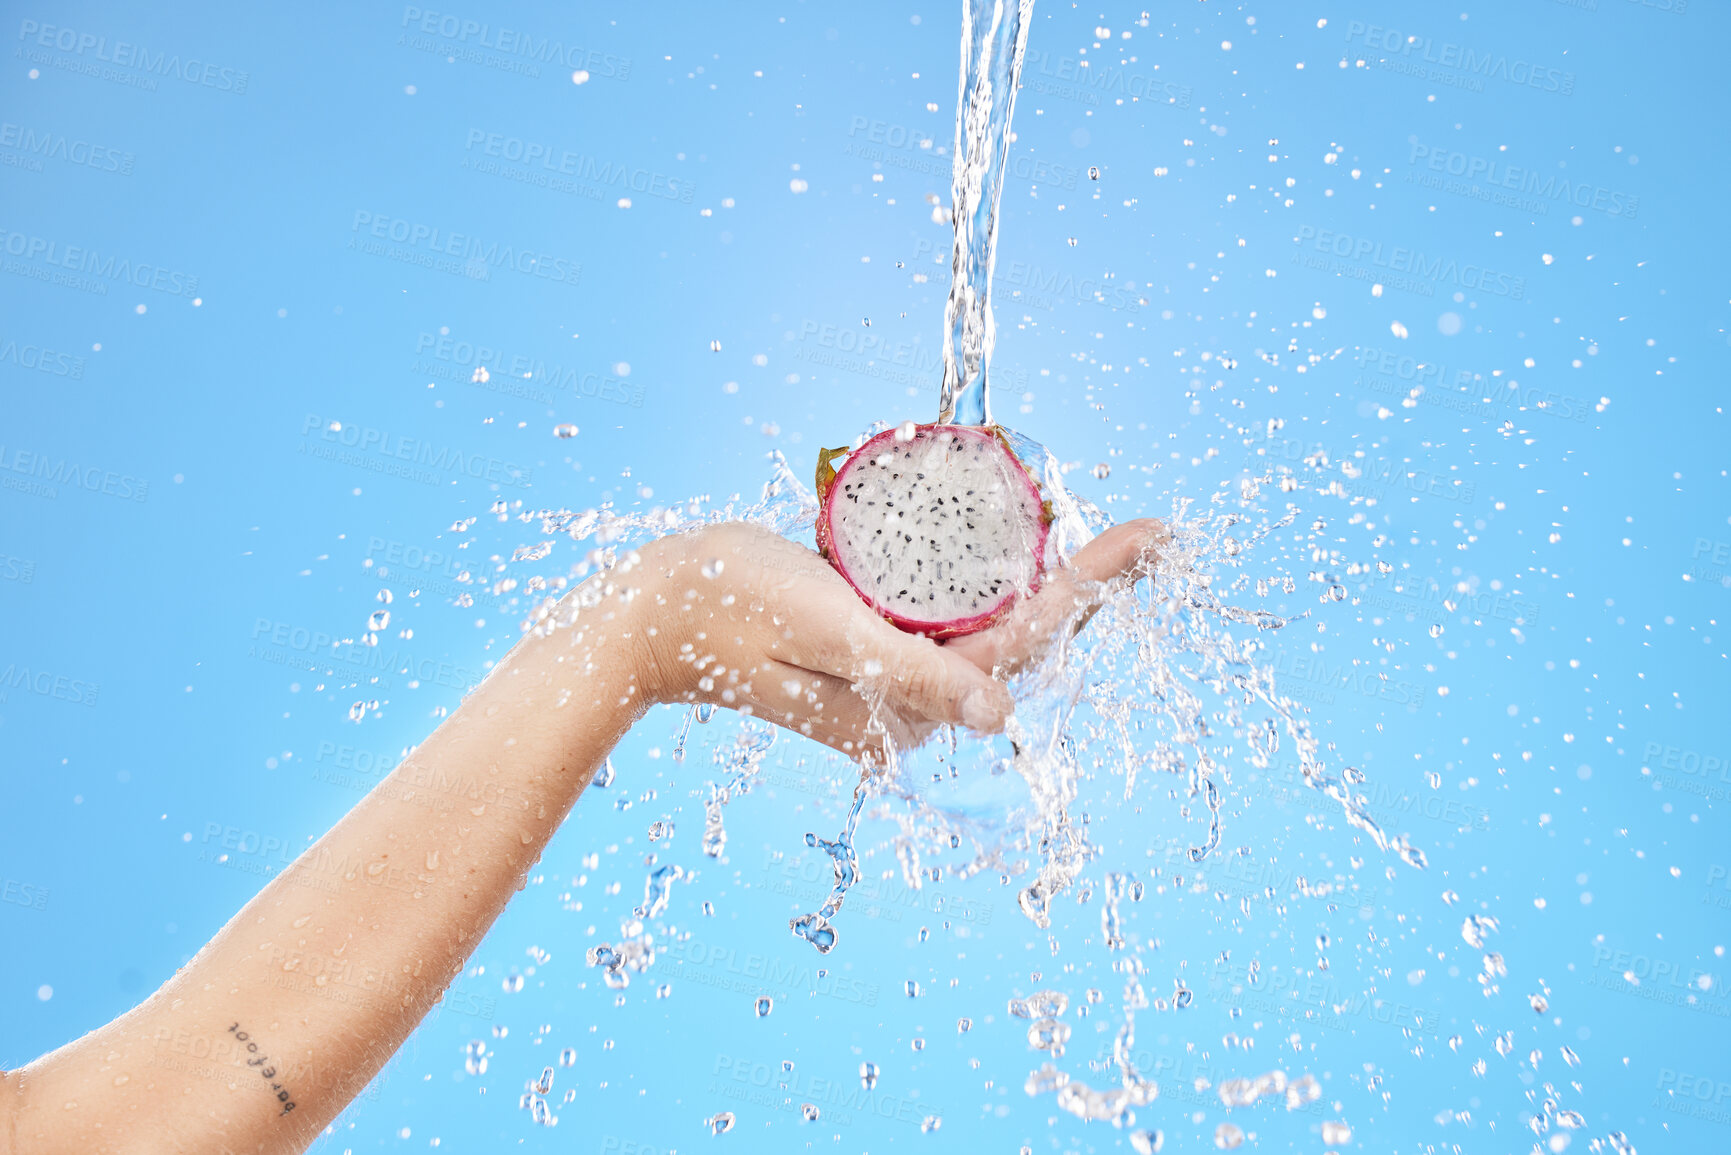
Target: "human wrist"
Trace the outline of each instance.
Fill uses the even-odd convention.
[[[555,688],[555,716],[565,714],[564,706],[573,706],[585,729],[595,726],[621,735],[656,700],[644,692],[640,613],[635,604],[640,593],[619,580],[616,569],[592,575],[543,611],[507,662],[519,674],[530,674],[535,682]]]

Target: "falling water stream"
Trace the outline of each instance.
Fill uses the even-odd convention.
[[[954,229],[951,287],[946,306],[939,423],[991,425],[988,373],[996,335],[990,300],[999,206],[1011,124],[1034,0],[969,0],[964,4],[957,120],[954,148],[951,216]]]

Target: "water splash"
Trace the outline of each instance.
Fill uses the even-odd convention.
[[[1295,757],[1305,786],[1382,850],[1421,870],[1424,856],[1402,835],[1387,835],[1368,813],[1364,774],[1352,768],[1332,769],[1304,708],[1282,694],[1273,674],[1271,644],[1305,615],[1258,609],[1250,594],[1294,593],[1292,578],[1257,576],[1254,569],[1299,516],[1296,504],[1266,510],[1259,501],[1266,476],[1175,507],[1172,540],[1138,587],[1110,590],[1092,627],[1072,639],[1065,632],[1045,661],[1012,681],[1018,711],[1009,734],[986,743],[941,730],[939,740],[914,749],[887,742],[882,759],[862,766],[839,834],[832,840],[810,835],[806,844],[831,859],[835,885],[819,909],[792,921],[791,931],[825,954],[837,945],[836,919],[861,871],[856,839],[865,820],[890,822],[898,833],[865,853],[892,851],[911,887],[940,875],[961,881],[986,871],[1022,882],[1019,905],[1037,924],[1049,925],[1054,899],[1067,892],[1102,895],[1101,939],[1127,976],[1122,1037],[1128,1038],[1135,1011],[1151,1004],[1140,989],[1143,951],[1123,903],[1137,900],[1143,883],[1119,868],[1089,881],[1088,865],[1103,856],[1078,800],[1083,782],[1099,779],[1143,807],[1172,793],[1191,828],[1183,858],[1201,868],[1221,854],[1242,791],[1233,780],[1241,768],[1266,769],[1280,756]],[[771,478],[755,505],[710,507],[706,498],[644,513],[536,511],[584,549],[583,561],[540,584],[550,592],[619,563],[639,541],[728,519],[749,520],[795,538],[808,530],[816,503],[778,454],[771,454]],[[715,746],[716,777],[705,801],[705,856],[719,857],[727,844],[722,807],[748,791],[776,736],[773,727],[741,718]],[[1075,1116],[1129,1123],[1135,1109],[1159,1093],[1118,1046],[1116,1083],[1098,1090],[1049,1064],[1029,1080]],[[1110,522],[1104,514],[1067,492],[1060,463],[1029,440],[1011,437],[1054,501],[1054,556],[1066,560]],[[621,941],[590,950],[608,985],[620,988],[655,959],[653,944],[639,921],[626,923]],[[525,632],[552,631],[570,623],[541,605],[524,618]],[[959,801],[952,793],[973,783],[997,784],[989,802]],[[1183,1008],[1196,996],[1178,979],[1171,1000],[1153,999],[1155,1010]],[[1064,1042],[1048,1024],[1031,1040],[1056,1056]],[[1326,899],[1333,883],[1296,880],[1298,893]],[[646,882],[645,918],[665,912]],[[545,553],[516,564],[548,565]],[[880,717],[881,733],[897,732]]]
[[[995,338],[995,326],[990,303],[991,278],[994,264],[998,208],[1007,156],[1007,145],[1034,0],[965,0],[952,183],[952,282],[946,308],[943,352],[944,370],[938,422],[980,425],[992,424],[987,376]]]

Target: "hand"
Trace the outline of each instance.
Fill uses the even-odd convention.
[[[1035,659],[1058,632],[1079,629],[1100,603],[1105,583],[1152,563],[1152,552],[1168,535],[1158,521],[1142,520],[1112,528],[1089,544],[1065,568],[1048,573],[1038,594],[1017,604],[1004,620],[986,631],[940,644],[890,627],[817,553],[748,523],[728,523],[651,542],[613,572],[615,586],[632,592],[628,612],[648,660],[637,671],[638,690],[648,702],[711,702],[754,714],[856,756],[878,747],[885,729],[901,743],[918,744],[941,722],[987,733],[1000,731],[1015,705],[998,676],[1007,676]]]

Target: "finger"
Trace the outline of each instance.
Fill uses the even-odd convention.
[[[837,748],[854,749],[862,739],[869,723],[869,706],[847,682],[831,675],[773,660],[764,667],[763,677],[754,684],[754,701],[778,724]]]
[[[1151,572],[1163,546],[1170,540],[1170,531],[1158,519],[1137,519],[1111,528],[1088,543],[1072,560],[1071,572],[1075,583],[1086,583],[1085,607],[1071,628],[1072,634],[1083,628],[1102,604],[1108,584],[1116,580]]]
[[[881,760],[885,738],[892,735],[903,749],[919,744],[927,727],[894,716],[883,703],[870,701],[855,686],[836,676],[776,662],[767,663],[754,683],[752,705],[758,716],[820,742],[857,759],[873,754]],[[872,726],[874,706],[878,712],[879,726]]]
[[[1161,544],[1170,538],[1165,526],[1155,519],[1140,519],[1110,528],[1085,545],[1064,569],[1048,572],[1038,593],[1018,603],[1004,620],[985,632],[954,640],[947,647],[981,668],[1007,674],[1015,672],[1060,633],[1073,634],[1082,628],[1102,603],[1108,583],[1151,566]]]
[[[1165,525],[1157,519],[1146,518],[1133,520],[1110,528],[1091,540],[1072,558],[1070,569],[1080,580],[1099,583],[1127,575],[1140,566],[1151,565],[1161,546],[1171,538]]]
[[[900,632],[872,612],[851,590],[842,585],[829,595],[802,603],[801,620],[793,623],[800,651],[799,665],[884,692],[887,703],[896,711],[937,722],[963,725],[980,732],[997,732],[1014,707],[1006,688],[960,654],[952,653],[923,637]]]

